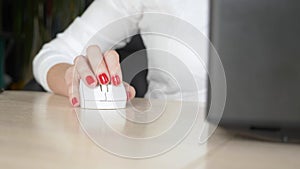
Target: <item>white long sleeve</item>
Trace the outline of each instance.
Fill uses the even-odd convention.
[[[148,63],[148,73],[147,78],[149,83],[147,92],[145,97],[151,97],[165,99],[185,100],[206,102],[207,84],[207,73],[205,67],[207,64],[208,49],[209,41],[206,37],[208,37],[209,19],[209,0],[144,0],[144,13],[154,13],[165,14],[171,17],[167,17],[163,15],[156,17],[150,14],[151,15],[144,14],[139,24],[143,40],[147,49]],[[194,28],[198,30],[190,32],[186,30],[192,29]],[[194,43],[190,44],[189,39],[193,39]],[[193,53],[196,49],[198,53]],[[155,32],[150,35],[149,32]],[[183,27],[186,29],[179,29]]]
[[[112,22],[123,17],[139,13],[141,13],[139,3],[134,0],[95,0],[90,6],[84,13],[81,17],[77,17],[69,27],[62,33],[57,35],[55,39],[44,45],[33,61],[33,71],[35,79],[42,85],[45,90],[51,91],[47,83],[47,74],[50,68],[57,64],[62,63],[67,63],[72,64],[75,57],[83,53],[85,47],[92,37],[100,30]],[[127,37],[127,34],[133,34],[137,33],[138,29],[137,24],[139,19],[138,14],[135,20],[129,19],[124,22],[124,27],[114,32],[114,37]],[[101,47],[102,51],[106,51],[114,42],[110,39],[109,35],[102,35],[97,37],[98,38],[96,43]],[[114,47],[120,47],[125,45],[125,42],[121,42]]]
[[[191,25],[207,36],[208,32],[209,0],[107,0],[95,0],[92,4],[81,17],[79,17],[68,27],[66,31],[58,35],[56,39],[45,45],[34,60],[34,75],[38,82],[48,91],[50,91],[47,82],[47,73],[52,66],[59,63],[73,63],[73,59],[78,55],[83,54],[87,45],[96,44],[100,46],[103,52],[118,43],[117,47],[125,46],[125,40],[119,44],[118,41],[135,34],[139,31],[147,49],[148,64],[149,68],[147,78],[149,83],[148,90],[146,97],[150,97],[161,98],[160,92],[166,94],[169,99],[180,99],[182,94],[188,99],[206,101],[206,96],[207,72],[191,49],[179,41],[162,35],[156,31],[158,26],[163,25],[163,15],[166,14],[186,21],[187,25]],[[200,55],[204,56],[204,64],[206,64],[207,49],[208,41],[196,41],[202,49]],[[98,33],[105,28],[123,17],[121,26]],[[165,29],[176,32],[176,23],[173,27],[165,26]],[[150,13],[162,14],[162,18],[158,17],[154,17]],[[166,54],[152,52],[156,50],[168,52]],[[194,81],[197,85],[197,90],[191,86]],[[186,34],[190,36],[189,32],[182,32],[178,31],[178,34]],[[169,75],[177,78],[172,80]],[[93,36],[94,40],[90,40]],[[133,17],[125,18],[134,15]]]

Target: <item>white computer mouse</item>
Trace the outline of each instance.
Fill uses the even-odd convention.
[[[92,88],[88,87],[81,79],[79,88],[80,96],[80,104],[81,108],[90,109],[118,109],[125,108],[126,106],[127,96],[125,88],[122,82],[120,85],[116,86],[110,84],[106,85],[99,85],[94,88]]]

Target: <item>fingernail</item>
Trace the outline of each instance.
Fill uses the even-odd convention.
[[[104,73],[103,73],[98,76],[98,77],[100,81],[101,85],[102,83],[103,85],[108,83],[108,76]]]
[[[95,81],[92,76],[87,76],[86,79],[87,83],[90,85],[94,83],[95,83]]]
[[[72,105],[75,106],[78,102],[77,98],[75,97],[73,97],[72,100]]]
[[[127,100],[129,100],[131,96],[130,92],[127,92]]]
[[[120,77],[117,75],[113,76],[111,78],[111,83],[116,86],[120,85],[121,81],[120,82]]]

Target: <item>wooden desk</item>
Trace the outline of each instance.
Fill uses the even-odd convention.
[[[288,144],[272,143],[254,140],[249,140],[245,138],[230,134],[221,129],[217,129],[216,131],[206,144],[198,145],[199,127],[195,126],[185,140],[173,149],[166,153],[152,158],[142,159],[131,159],[121,158],[105,151],[95,144],[87,135],[81,127],[77,117],[78,115],[69,104],[66,98],[46,93],[30,92],[6,91],[0,95],[0,168],[25,168],[36,169],[47,168],[51,169],[62,168],[70,168],[74,169],[81,168],[131,168],[173,168],[189,169],[200,168],[214,169],[225,168],[233,169],[250,168],[248,169],[258,168],[265,169],[270,168],[275,169],[300,168],[300,145]],[[131,134],[137,137],[157,131],[158,127],[148,128],[136,129],[129,125],[115,125],[124,132]],[[145,100],[136,98],[133,102],[143,107]],[[168,111],[171,106],[177,103],[169,103],[164,111]],[[102,138],[107,140],[110,134],[109,131],[105,131],[107,136]],[[126,148],[134,150],[136,146]],[[200,121],[203,116],[199,116]]]

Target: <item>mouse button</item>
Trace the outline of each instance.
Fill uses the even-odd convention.
[[[118,86],[108,85],[108,92],[106,94],[108,102],[109,101],[116,101],[127,100],[127,97],[125,88],[123,84],[122,84]]]
[[[105,92],[101,91],[101,90],[100,86],[95,86],[97,87],[93,89],[92,99],[90,100],[98,100],[105,101],[106,99]]]
[[[87,86],[82,82],[80,82],[80,92],[84,92],[79,94],[85,99],[83,100],[106,100],[105,93],[100,91],[100,86],[96,86],[95,88],[91,88]]]

